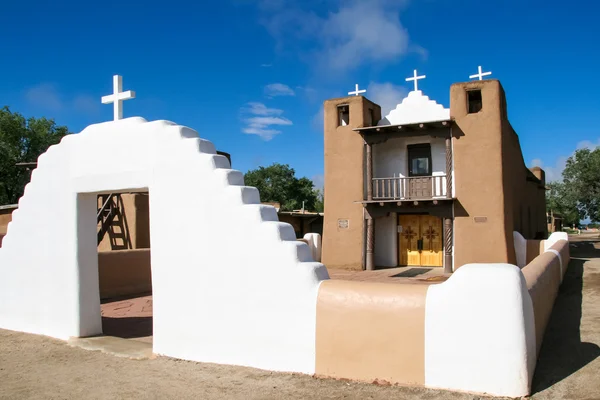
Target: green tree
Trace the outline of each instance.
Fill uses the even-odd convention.
[[[69,132],[65,126],[57,126],[54,121],[43,118],[24,118],[20,113],[12,112],[6,106],[0,109],[0,205],[17,203],[18,199],[22,196],[24,188],[30,177],[30,172],[15,164],[25,162],[35,162],[40,155],[46,151],[48,147],[59,142],[61,138]]]
[[[600,222],[600,146],[593,150],[587,149],[581,149],[576,151],[574,155],[567,160],[565,168],[563,172],[564,194],[567,198],[576,203],[576,207],[579,212],[579,217],[582,219],[589,217],[593,222]]]
[[[314,190],[314,185],[312,181],[306,177],[296,178],[294,169],[287,165],[275,163],[270,166],[248,171],[245,175],[245,184],[249,186],[254,186],[259,190],[262,202],[280,202],[281,210],[288,211],[301,209],[303,201],[305,210],[310,211],[315,210],[318,202],[318,191]]]
[[[572,193],[570,193],[566,190],[564,182],[552,182],[547,184],[549,189],[546,195],[546,209],[549,214],[550,212],[561,215],[563,219],[563,226],[571,226],[574,224],[579,224],[580,218],[576,200]]]

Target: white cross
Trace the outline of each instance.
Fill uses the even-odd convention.
[[[115,121],[119,120],[123,118],[123,108],[122,101],[135,98],[135,91],[130,91],[122,92],[122,77],[118,75],[113,75],[113,94],[111,95],[104,96],[101,98],[102,104],[108,104],[113,103],[114,107],[114,119]]]
[[[406,78],[406,81],[414,81],[414,91],[418,91],[418,80],[426,78],[426,75],[418,76],[417,71],[415,68],[414,73],[414,74],[412,78]]]
[[[478,66],[478,74],[470,75],[469,77],[470,79],[479,78],[479,80],[483,80],[483,76],[487,76],[492,74],[492,71],[483,73],[482,71],[482,67],[480,66]]]
[[[357,84],[355,84],[355,91],[353,92],[348,92],[348,95],[353,95],[357,96],[361,93],[365,93],[367,91],[365,90],[359,90],[359,85]]]

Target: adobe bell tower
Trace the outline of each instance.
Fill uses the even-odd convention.
[[[365,269],[365,256],[363,249],[363,240],[366,234],[366,222],[363,206],[359,202],[364,200],[366,189],[366,172],[364,167],[366,159],[365,144],[360,134],[352,129],[376,125],[381,118],[381,107],[360,95],[358,89],[355,96],[326,100],[324,104],[324,209],[323,246],[322,261],[327,267],[357,270]]]

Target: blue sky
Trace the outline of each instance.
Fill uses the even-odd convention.
[[[467,80],[480,64],[502,82],[507,95],[509,117],[520,138],[526,164],[542,164],[551,179],[559,177],[564,161],[578,147],[600,145],[599,111],[600,27],[596,20],[600,5],[587,1],[555,2],[532,0],[510,0],[490,2],[471,0],[304,0],[248,0],[144,2],[133,1],[67,2],[25,1],[3,3],[0,30],[0,105],[7,105],[26,116],[49,116],[77,133],[89,124],[112,119],[112,106],[100,104],[100,97],[112,93],[112,74],[122,74],[124,90],[135,90],[138,98],[124,103],[124,117],[141,116],[149,120],[167,119],[193,128],[219,148],[232,154],[234,168],[244,171],[274,162],[289,163],[299,174],[321,182],[323,170],[322,102],[327,98],[344,96],[357,83],[368,90],[366,96],[388,109],[400,101],[412,86],[403,80],[416,68],[428,78],[420,82],[420,88],[432,98],[448,107],[450,84]]]

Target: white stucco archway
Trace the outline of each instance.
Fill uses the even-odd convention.
[[[40,157],[0,249],[0,327],[61,338],[88,336],[101,333],[96,248],[96,194],[124,191],[148,191],[150,195],[150,221],[152,256],[154,352],[183,359],[243,365],[281,371],[314,372],[317,287],[328,275],[324,266],[313,261],[307,245],[297,241],[291,225],[279,222],[274,208],[260,204],[258,190],[244,186],[242,173],[231,169],[226,157],[216,155],[213,144],[200,138],[194,130],[165,121],[148,122],[140,117],[88,126],[82,133],[68,136]]]

